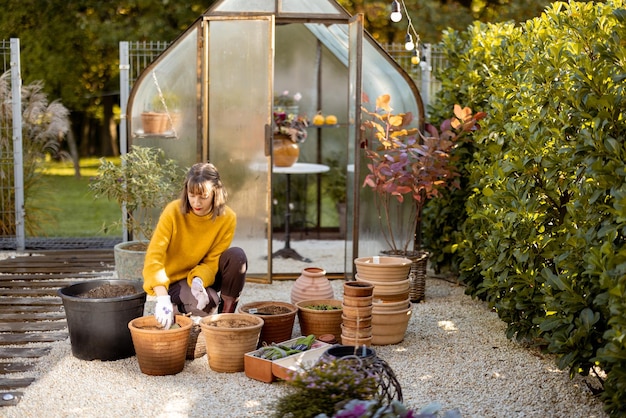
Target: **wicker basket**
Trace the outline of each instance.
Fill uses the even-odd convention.
[[[425,296],[425,281],[427,274],[427,266],[429,254],[428,252],[421,252],[415,257],[409,257],[412,261],[411,268],[409,273],[410,287],[409,297],[411,302],[420,302],[424,300]]]

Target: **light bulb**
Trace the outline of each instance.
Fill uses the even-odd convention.
[[[420,62],[420,54],[417,48],[415,48],[413,54],[411,58],[411,63],[414,65],[418,65]]]
[[[405,38],[405,49],[408,51],[410,51],[414,49],[415,47],[415,43],[414,45],[412,37],[408,32]]]
[[[390,18],[392,22],[398,22],[402,19],[402,15],[399,1],[397,0],[393,0],[391,7],[391,13]]]

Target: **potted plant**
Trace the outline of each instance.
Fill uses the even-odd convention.
[[[473,114],[471,108],[455,105],[453,117],[444,121],[438,129],[433,125],[425,124],[424,132],[416,127],[411,127],[413,119],[412,113],[393,113],[390,95],[386,94],[377,97],[375,109],[371,111],[363,106],[364,121],[361,128],[368,135],[361,146],[365,149],[365,156],[369,161],[367,165],[369,171],[362,186],[371,188],[375,194],[375,203],[384,238],[389,248],[383,254],[406,257],[422,264],[416,268],[422,270],[420,276],[424,278],[427,253],[421,249],[421,229],[422,211],[428,200],[439,196],[443,188],[459,188],[459,175],[452,152],[457,145],[471,132],[479,128],[478,121],[487,116],[482,112]],[[417,301],[424,297],[420,295],[412,295],[411,300]],[[408,211],[408,221],[398,214]],[[368,99],[365,95],[362,103],[369,103]],[[415,274],[413,267],[410,274]]]
[[[105,198],[117,202],[122,212],[125,207],[127,216],[119,221],[129,232],[131,240],[114,246],[116,270],[119,278],[134,279],[141,279],[145,252],[148,243],[151,238],[156,219],[167,203],[175,197],[184,174],[179,168],[175,160],[165,158],[163,150],[156,148],[133,146],[130,151],[122,156],[120,164],[116,164],[103,158],[101,159],[98,175],[90,179],[89,188],[96,198]]]
[[[307,130],[308,124],[307,118],[298,114],[299,108],[296,103],[303,97],[297,92],[293,97],[289,96],[289,92],[285,91],[280,95],[275,96],[274,101],[273,119],[274,117],[272,150],[274,161],[274,165],[278,167],[289,167],[295,163],[299,156],[299,144],[305,141],[308,134]]]
[[[169,90],[159,91],[152,97],[149,104],[141,115],[142,125],[145,134],[162,134],[167,131],[175,131],[178,122],[180,118],[180,99],[176,94]]]

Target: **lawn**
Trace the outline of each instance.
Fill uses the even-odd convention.
[[[37,217],[40,230],[36,235],[47,237],[122,237],[120,225],[111,225],[120,220],[121,213],[116,203],[103,199],[95,199],[88,187],[89,178],[97,174],[97,169],[100,164],[98,158],[80,159],[81,174],[80,178],[75,177],[74,169],[71,162],[62,162],[46,161],[42,167],[43,181],[45,186],[33,199],[33,203],[39,213]]]

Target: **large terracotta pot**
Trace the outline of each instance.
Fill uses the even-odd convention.
[[[372,345],[378,345],[397,344],[403,340],[405,335],[412,312],[411,307],[411,303],[407,299],[402,307],[395,310],[382,310],[379,308],[374,308],[372,314]]]
[[[341,333],[342,314],[343,312],[341,300],[329,299],[313,299],[300,301],[296,304],[298,308],[298,317],[302,335],[308,335],[313,334],[317,337],[326,334],[332,334],[339,340]],[[310,306],[319,306],[321,305],[329,305],[335,307],[335,309],[327,310],[314,309]]]
[[[259,301],[245,304],[239,308],[239,312],[257,315],[263,319],[264,321],[259,340],[259,345],[278,343],[292,339],[293,328],[298,310],[296,305],[284,302],[274,301]]]
[[[245,313],[224,313],[204,317],[200,322],[202,333],[206,341],[206,347],[209,366],[214,372],[239,372],[244,371],[244,354],[256,350],[264,320],[258,316]]]
[[[373,280],[377,282],[391,282],[405,280],[407,279],[411,266],[411,260],[406,258],[385,256],[375,256],[371,257],[366,257],[356,258],[354,261],[357,273],[360,278],[366,281]]]
[[[72,352],[73,356],[82,360],[99,360],[108,361],[126,358],[135,354],[131,335],[127,326],[129,321],[143,315],[146,295],[141,282],[125,280],[93,280],[79,283],[59,289],[58,294],[62,300],[66,316]],[[82,295],[103,285],[116,285],[131,286],[135,288],[136,293],[132,295],[102,298],[89,298]]]
[[[187,354],[189,335],[193,322],[191,318],[180,315],[176,316],[175,321],[180,326],[166,330],[162,329],[154,316],[150,315],[134,319],[128,323],[136,353],[140,369],[144,374],[157,376],[177,374],[183,370]]]
[[[410,286],[410,281],[407,277],[405,280],[393,282],[377,281],[369,279],[366,280],[362,279],[357,273],[356,277],[357,281],[362,281],[374,285],[373,296],[374,299],[381,299],[384,301],[401,301],[409,298]]]
[[[326,272],[324,269],[317,267],[307,267],[302,270],[300,275],[293,284],[291,291],[291,303],[296,304],[300,301],[304,300],[321,299],[334,299],[334,291],[330,282],[326,276]]]
[[[299,145],[292,141],[290,137],[281,135],[275,135],[272,142],[273,152],[272,150],[273,158],[273,164],[278,167],[290,167],[297,162],[299,155]]]

